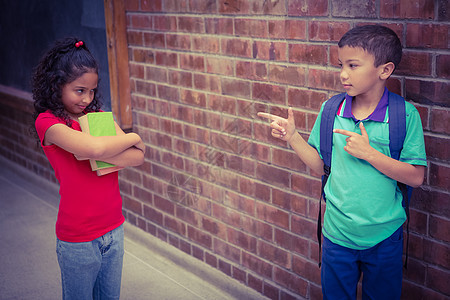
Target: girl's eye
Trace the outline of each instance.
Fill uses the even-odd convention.
[[[81,94],[82,93],[85,91],[82,89],[77,89],[76,92]]]
[[[350,64],[350,66],[349,64],[350,68],[354,68],[358,66],[354,64]]]
[[[338,65],[341,69],[343,65],[342,64],[342,63],[339,63]]]

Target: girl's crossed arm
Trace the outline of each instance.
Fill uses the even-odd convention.
[[[260,112],[257,115],[261,117],[267,118],[272,121],[270,125],[272,129],[271,134],[275,137],[288,142],[299,157],[305,164],[321,176],[324,173],[323,168],[323,161],[320,157],[316,149],[309,145],[297,131],[296,132],[295,125],[294,115],[291,107],[288,110],[288,117],[287,119],[274,115],[266,113]]]
[[[110,136],[94,137],[90,135],[70,128],[63,124],[55,124],[46,131],[44,139],[44,145],[49,145],[54,144],[69,152],[74,154],[78,158],[94,159],[109,162],[124,167],[138,165],[142,164],[144,155],[145,147],[141,139],[137,134],[131,133],[125,134],[116,123],[117,136]]]

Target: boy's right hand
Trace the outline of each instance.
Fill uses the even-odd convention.
[[[270,125],[272,129],[271,135],[275,137],[285,141],[289,142],[296,131],[295,128],[295,124],[294,115],[291,107],[289,107],[288,112],[288,117],[287,119],[267,113],[260,112],[256,114],[259,115],[257,116],[266,118],[272,121]]]

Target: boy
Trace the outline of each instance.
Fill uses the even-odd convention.
[[[402,278],[403,232],[402,225],[406,219],[401,193],[397,188],[397,181],[416,187],[422,184],[426,162],[423,133],[419,114],[412,104],[406,102],[406,135],[399,161],[391,158],[389,148],[388,92],[385,86],[388,79],[401,60],[402,48],[397,35],[390,29],[377,25],[369,25],[355,28],[346,33],[339,42],[338,56],[341,68],[340,79],[346,91],[345,98],[342,102],[335,117],[334,126],[331,173],[324,190],[327,202],[322,233],[324,237],[321,274],[322,290],[325,299],[356,299],[357,283],[363,272],[363,299],[400,299]],[[276,137],[288,142],[300,158],[318,174],[324,174],[322,156],[320,152],[320,121],[323,109],[323,105],[307,142],[296,132],[292,108],[288,109],[288,119],[264,113],[257,115],[271,119],[272,136]]]

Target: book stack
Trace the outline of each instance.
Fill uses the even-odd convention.
[[[117,134],[116,131],[115,124],[112,112],[92,112],[94,113],[89,113],[79,118],[79,123],[82,131],[89,134],[93,136],[114,136]],[[99,176],[111,173],[119,170],[124,168],[106,162],[90,159],[91,170],[97,172],[98,177]]]

